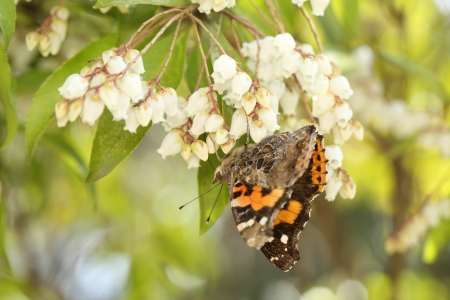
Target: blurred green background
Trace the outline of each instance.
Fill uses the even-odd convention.
[[[31,159],[27,156],[24,134],[27,113],[36,89],[57,66],[91,42],[117,29],[126,41],[131,33],[154,13],[154,6],[140,5],[123,14],[114,9],[104,15],[91,8],[92,3],[69,1],[67,5],[71,12],[68,35],[60,54],[55,57],[43,58],[36,52],[28,52],[23,41],[26,33],[38,27],[56,1],[33,1],[29,3],[20,1],[17,7],[16,32],[8,51],[13,77],[13,91],[19,119],[19,130],[13,142],[0,153],[1,222],[0,257],[0,299],[301,299],[450,299],[450,220],[444,218],[404,254],[386,254],[384,243],[389,234],[415,212],[431,194],[435,201],[448,197],[450,189],[449,139],[441,145],[427,144],[418,137],[429,127],[402,134],[395,134],[395,127],[414,128],[413,121],[389,126],[374,107],[380,103],[388,104],[397,99],[406,105],[411,114],[423,114],[448,135],[450,107],[450,5],[448,1],[401,0],[383,1],[332,0],[323,18],[313,17],[326,53],[349,79],[355,94],[351,101],[357,118],[365,127],[365,139],[362,143],[352,139],[343,146],[345,168],[357,184],[356,199],[327,202],[321,194],[314,202],[311,219],[300,236],[299,248],[301,259],[287,274],[275,269],[260,252],[246,246],[237,230],[229,208],[206,234],[198,236],[199,222],[198,204],[192,204],[178,212],[178,207],[197,196],[197,170],[188,170],[181,156],[163,159],[156,151],[165,135],[161,126],[152,126],[140,146],[109,175],[95,183],[84,183],[95,129],[80,133],[74,125],[61,129],[54,124],[47,130]],[[316,46],[302,14],[288,1],[279,1],[281,17],[287,29],[298,41]],[[266,35],[276,34],[246,0],[238,0],[232,12],[250,20]],[[358,53],[374,57],[366,69]],[[263,1],[254,1],[264,11],[268,11]],[[184,81],[178,91],[188,91]]]

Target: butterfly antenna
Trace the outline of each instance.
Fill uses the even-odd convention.
[[[249,129],[249,122],[248,115],[243,106],[242,108],[244,111],[246,119],[247,130],[247,134],[245,147],[247,147],[247,146],[249,143],[249,138],[250,134]]]
[[[211,162],[209,158],[208,161],[213,170],[215,171],[215,168]]]
[[[188,202],[178,208],[178,210],[180,210],[186,206],[187,205],[201,197],[208,193],[214,189],[219,185],[222,183],[218,183],[218,184],[211,188],[211,189],[195,198]]]
[[[209,223],[210,219],[211,216],[217,202],[220,195],[221,191],[223,187],[223,184],[222,184],[218,195],[216,199],[209,215],[206,221],[206,223]]]

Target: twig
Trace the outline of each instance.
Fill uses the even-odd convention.
[[[225,10],[220,13],[222,13],[226,15],[230,18],[235,20],[242,25],[254,33],[255,36],[264,37],[265,37],[265,34],[262,33],[258,30],[251,24],[250,24],[245,20],[238,17]]]
[[[233,19],[230,19],[230,26],[231,32],[235,41],[236,47],[237,50],[239,55],[243,62],[245,60],[244,56],[241,50],[240,42],[235,29],[234,26]]]
[[[315,27],[314,23],[309,15],[303,6],[299,8],[300,9],[305,18],[308,23],[312,33],[314,37],[320,53],[323,53],[323,49],[319,36]]]
[[[167,67],[172,55],[175,42],[177,38],[181,23],[181,21],[183,20],[179,19],[177,25],[177,26],[173,35],[172,43],[171,44],[167,58],[162,69],[160,73],[156,79],[156,82],[159,83],[161,78],[163,75]]]
[[[226,55],[227,54],[225,50],[224,50],[220,44],[211,32],[204,26],[203,22],[196,17],[189,13],[189,15],[191,18],[193,20],[202,27],[203,30],[210,36],[213,41],[218,47],[221,53]],[[202,50],[203,52],[203,49]]]
[[[272,27],[276,27],[278,25],[272,21],[259,7],[259,6],[255,4],[253,0],[249,0],[250,3],[255,9],[262,18],[269,23]]]
[[[277,9],[276,10],[273,4],[270,0],[265,0],[265,2],[272,16],[276,23],[277,31],[279,34],[284,32],[284,26],[282,22],[281,21],[280,16]]]

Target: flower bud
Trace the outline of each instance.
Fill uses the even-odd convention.
[[[242,109],[237,109],[234,113],[232,117],[232,120],[229,133],[230,137],[234,139],[238,139],[239,138],[247,132],[248,128],[247,120],[248,118],[245,113]]]
[[[205,131],[208,132],[215,132],[222,128],[224,123],[224,120],[222,116],[217,114],[211,114],[208,118],[205,123]]]
[[[137,119],[140,125],[144,127],[148,126],[152,117],[153,109],[151,105],[147,102],[145,102],[138,106],[138,110],[136,114]]]
[[[182,159],[188,160],[191,156],[193,153],[191,144],[183,144],[181,148],[181,156],[184,158]]]
[[[161,91],[160,90],[161,96],[162,96],[165,103],[165,113],[169,116],[173,116],[175,115],[177,111],[178,99],[176,91],[172,88],[168,87],[170,88],[166,88]]]
[[[165,107],[165,103],[161,95],[157,94],[153,94],[149,97],[148,97],[147,101],[152,107],[153,112],[152,113],[151,119],[154,124],[157,124],[165,121],[164,116]]]
[[[71,74],[66,80],[63,85],[58,90],[63,97],[70,100],[79,98],[83,96],[87,91],[89,86],[89,81],[85,78],[78,74]]]
[[[270,106],[270,102],[268,92],[265,88],[261,87],[256,91],[256,93],[255,94],[257,102],[263,107],[267,107],[266,108]]]
[[[189,131],[192,135],[197,136],[197,137],[205,132],[205,124],[209,116],[209,113],[205,111],[203,111],[198,113],[194,116],[192,125]]]
[[[72,122],[76,120],[81,113],[82,112],[83,104],[83,100],[80,98],[79,98],[72,101],[71,101],[68,115],[69,121]]]
[[[325,186],[325,190],[326,194],[325,199],[333,202],[342,186],[342,179],[336,176],[335,172],[334,170],[327,174],[327,185]]]
[[[114,56],[110,57],[106,64],[106,67],[109,73],[112,74],[118,74],[122,72],[127,66],[122,57],[115,55],[117,56]]]
[[[206,143],[204,141],[200,140],[196,140],[192,145],[194,154],[198,156],[201,160],[205,161],[208,160],[208,147]]]
[[[28,50],[31,51],[39,44],[41,37],[42,36],[38,33],[34,31],[30,32],[26,35],[26,45]]]
[[[250,125],[250,134],[252,138],[255,143],[259,143],[267,134],[267,127],[259,120],[254,120]]]
[[[346,77],[345,77],[341,75],[330,80],[330,91],[334,94],[342,99],[347,99],[353,94],[353,90],[350,87],[350,85]]]
[[[183,132],[180,130],[173,130],[167,134],[162,143],[160,148],[156,151],[160,154],[161,154],[163,159],[164,159],[168,156],[174,155],[180,152],[183,144],[183,140],[180,135]]]
[[[343,154],[340,147],[336,145],[331,145],[326,147],[325,155],[329,161],[328,162],[328,166],[332,169],[336,169],[342,166]]]
[[[234,139],[230,138],[229,138],[227,142],[221,145],[221,148],[224,153],[227,154],[232,150],[236,142]]]
[[[100,117],[103,112],[105,105],[97,94],[92,91],[91,91],[87,93],[86,94],[84,98],[82,122],[89,124],[91,126],[95,125],[95,123],[99,117]]]
[[[229,133],[226,129],[222,128],[223,129],[219,129],[216,133],[215,142],[219,145],[225,144],[228,141],[229,137]]]
[[[186,110],[189,116],[193,116],[199,112],[204,111],[208,109],[209,101],[208,96],[209,88],[201,88],[195,92],[190,96],[188,101]]]
[[[130,68],[130,70],[138,74],[142,74],[145,73],[145,69],[143,63],[142,56],[139,56],[139,57],[136,61]],[[125,63],[128,64],[136,58],[140,53],[138,50],[134,49],[130,49],[125,53],[124,60]]]
[[[318,16],[323,16],[324,14],[325,9],[326,9],[330,2],[330,0],[311,0],[312,12],[313,15]]]
[[[241,102],[242,107],[247,114],[250,114],[254,109],[256,105],[256,96],[252,93],[248,92],[243,95]]]
[[[139,100],[143,99],[144,96],[142,92],[142,85],[140,76],[138,74],[131,72],[127,72],[126,74],[122,76],[119,80],[116,81],[118,85],[119,88],[126,94],[131,97],[133,103],[137,103]],[[112,61],[110,59],[110,61],[108,63]]]
[[[215,83],[222,83],[236,75],[236,61],[227,55],[222,55],[214,62],[213,67],[214,71],[211,76],[214,80]]]

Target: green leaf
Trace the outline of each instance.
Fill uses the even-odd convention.
[[[17,116],[11,97],[10,93],[11,85],[11,77],[10,68],[3,44],[0,43],[0,100],[3,108],[3,112],[0,116],[6,120],[6,126],[1,126],[6,129],[0,131],[0,150],[7,146],[11,142],[14,137],[16,133],[18,124],[18,120]]]
[[[191,93],[195,92],[195,88],[200,70],[202,65],[202,61],[201,54],[197,45],[191,50],[191,52],[188,57],[187,65],[185,75],[186,80]],[[199,87],[209,86],[205,76],[205,72],[203,72]]]
[[[229,202],[229,197],[227,183],[224,183],[212,190],[211,189],[219,183],[212,184],[212,179],[213,181],[215,171],[208,162],[201,161],[197,176],[199,195],[204,195],[199,198],[200,214],[200,222],[199,231],[200,235],[204,234],[216,221],[218,219]],[[209,160],[214,167],[221,165],[214,154],[209,156]],[[215,207],[207,224],[206,221],[211,212],[213,206]],[[217,199],[215,206],[214,204]]]
[[[125,125],[125,121],[113,121],[113,117],[109,111],[105,111],[100,118],[91,153],[89,168],[89,173],[86,179],[86,182],[93,182],[99,180],[108,174],[122,161],[135,150],[151,126],[151,122],[147,127],[139,127],[136,133],[132,133],[123,129]]]
[[[96,4],[95,3],[94,8],[100,8],[114,6],[126,5],[145,4],[157,5],[166,6],[178,6],[189,5],[190,3],[189,1],[185,0],[98,0]]]
[[[16,7],[13,0],[2,0],[0,7],[0,28],[3,38],[4,49],[8,49],[9,44],[13,35],[15,29],[16,11]]]
[[[167,87],[177,88],[181,81],[183,76],[183,71],[185,66],[186,46],[187,34],[184,33],[182,28],[181,28],[173,49],[171,58],[161,79],[161,85]],[[173,34],[171,34],[159,39],[143,56],[143,62],[146,67],[146,71],[143,75],[144,80],[150,80],[156,78],[161,71],[167,58],[173,38]],[[175,27],[175,24],[171,25]]]
[[[54,118],[53,114],[55,105],[61,98],[58,89],[64,82],[68,76],[74,73],[78,73],[82,68],[87,65],[87,61],[94,59],[100,56],[102,52],[115,46],[116,37],[112,35],[92,43],[66,62],[51,75],[46,80],[40,87],[36,93],[29,111],[27,118],[25,134],[26,134],[28,155],[31,156],[39,140],[46,128],[50,125]]]

